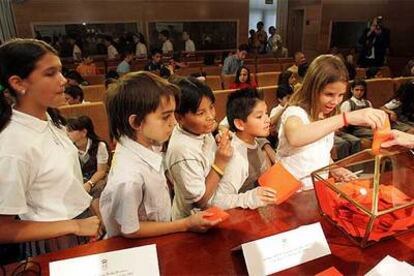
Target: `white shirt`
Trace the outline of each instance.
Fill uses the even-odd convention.
[[[193,41],[190,39],[189,39],[185,41],[185,51],[188,52],[195,52],[196,48],[195,50],[195,45]]]
[[[168,170],[168,176],[174,185],[175,195],[173,200],[172,213],[172,218],[176,219],[185,217],[191,215],[191,210],[195,208],[194,203],[201,199],[205,192],[205,179],[211,170],[211,166],[214,160],[217,147],[214,138],[212,134],[194,135],[184,130],[180,127],[176,126],[170,139],[166,155],[166,166]]]
[[[387,109],[392,110],[396,109],[401,106],[402,102],[396,99],[394,99],[390,101],[385,104],[384,107]]]
[[[141,57],[141,56],[145,56],[146,58],[147,54],[147,49],[146,45],[140,42],[138,42],[136,46],[136,56]]]
[[[356,97],[353,96],[349,99],[354,102],[357,107],[364,107],[366,106],[366,102],[368,102],[369,107],[372,107],[372,103],[370,101],[366,100],[361,100],[356,98]],[[340,107],[340,111],[343,113],[344,112],[348,112],[352,111],[351,109],[351,105],[348,100],[344,102],[343,102]]]
[[[107,53],[108,59],[115,59],[117,57],[118,53],[117,49],[112,45],[111,45],[107,47]]]
[[[167,39],[163,44],[162,46],[162,50],[163,54],[167,54],[171,52],[173,52],[173,45],[170,40]]]
[[[108,177],[107,185],[103,191],[100,200],[100,209],[103,222],[106,228],[107,233],[106,238],[118,236],[122,233],[127,234],[134,233],[140,229],[140,221],[170,221],[171,217],[171,203],[169,191],[164,173],[163,157],[159,149],[155,147],[151,150],[128,138],[123,135],[117,145]]]
[[[229,209],[238,207],[254,209],[265,205],[257,196],[257,188],[252,189],[242,193],[238,193],[246,180],[249,176],[249,162],[247,153],[247,149],[256,149],[261,151],[257,142],[253,145],[248,144],[239,139],[235,134],[231,142],[234,150],[233,156],[226,167],[224,174],[220,181],[217,189],[211,204],[217,206],[223,209]],[[263,163],[261,166],[261,172],[264,172],[267,168],[267,164]]]
[[[75,44],[73,48],[73,59],[76,60],[80,60],[82,56],[82,52],[79,46]]]
[[[84,189],[82,175],[78,155],[78,151],[63,129],[59,129],[54,125],[49,116],[47,122],[27,114],[14,110],[13,111],[10,123],[0,134],[0,215],[18,215],[22,220],[41,221],[52,221],[72,219],[80,214],[90,206],[91,198]]]
[[[105,143],[101,141],[98,145],[97,156],[97,164],[107,164],[108,162],[109,156],[107,148]],[[87,144],[85,151],[79,150],[79,159],[80,157],[82,163],[86,163],[89,159],[88,149],[89,151],[91,144],[92,146],[92,141],[89,137],[88,139]]]
[[[276,159],[281,161],[285,167],[293,176],[302,181],[304,185],[304,189],[308,189],[313,188],[310,173],[325,166],[329,165],[330,161],[330,152],[333,146],[334,140],[334,132],[331,133],[308,145],[300,147],[295,147],[290,145],[287,140],[284,129],[284,125],[289,117],[294,116],[298,117],[302,120],[304,124],[310,124],[309,117],[305,110],[297,106],[289,106],[284,112],[281,119],[281,124],[278,135],[279,141],[278,148],[276,154]]]

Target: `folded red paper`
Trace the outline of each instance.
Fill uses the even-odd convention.
[[[384,123],[384,125],[382,129],[378,129],[374,130],[372,146],[372,150],[374,154],[378,154],[380,150],[381,146],[382,143],[387,141],[388,140],[392,137],[390,123],[388,116]]]
[[[210,216],[203,216],[204,219],[211,221],[215,221],[221,219],[221,221],[227,220],[230,215],[226,212],[219,208],[215,206],[213,206],[204,211],[213,214]]]
[[[302,187],[302,183],[298,180],[288,171],[284,167],[280,162],[275,164],[261,175],[258,180],[259,185],[265,187],[269,187],[273,189],[277,192],[276,197],[276,204],[280,204],[288,199],[292,195]]]
[[[339,272],[336,268],[332,266],[332,267],[329,268],[319,273],[315,274],[315,276],[343,276],[343,274]]]

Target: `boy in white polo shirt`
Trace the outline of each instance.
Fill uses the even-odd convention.
[[[225,170],[214,197],[211,203],[224,209],[236,208],[237,207],[254,209],[269,204],[274,203],[276,199],[276,193],[273,189],[266,187],[257,187],[257,178],[270,166],[270,161],[260,148],[257,137],[268,137],[270,128],[270,121],[267,111],[266,103],[260,98],[258,92],[254,89],[245,89],[231,94],[228,99],[227,106],[227,114],[230,130],[236,132],[231,143],[234,149],[234,153],[228,165]]]
[[[128,73],[124,79],[109,92],[107,107],[110,122],[111,134],[118,142],[113,159],[108,181],[100,199],[100,208],[102,217],[107,233],[106,238],[121,235],[128,238],[148,237],[191,230],[196,231],[204,231],[220,221],[211,222],[203,218],[211,214],[202,212],[181,220],[171,221],[171,203],[168,186],[164,174],[163,157],[160,146],[169,138],[176,123],[174,116],[175,107],[179,92],[178,88],[157,76],[148,72]]]
[[[166,163],[169,178],[173,182],[175,194],[173,202],[172,218],[175,219],[189,216],[194,209],[202,209],[208,206],[210,200],[214,194],[220,179],[232,154],[232,149],[228,139],[228,135],[224,134],[223,138],[217,146],[212,133],[217,127],[215,119],[214,96],[210,88],[206,85],[194,78],[186,78],[177,80],[178,85],[181,89],[181,94],[180,105],[176,112],[177,119],[180,124],[174,130],[169,143],[166,155]]]

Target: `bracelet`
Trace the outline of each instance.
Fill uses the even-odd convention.
[[[87,182],[91,187],[92,189],[94,187],[95,183],[93,181],[89,180]]]
[[[348,126],[348,122],[346,116],[346,112],[343,112],[342,115],[343,119],[344,127],[347,127]]]
[[[216,164],[212,164],[212,169],[221,177],[223,177],[224,173]]]

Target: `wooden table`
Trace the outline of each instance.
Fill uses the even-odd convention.
[[[362,249],[351,243],[345,235],[327,221],[321,218],[313,190],[296,194],[286,202],[279,206],[270,206],[256,210],[244,210],[238,209],[230,210],[230,218],[217,227],[204,234],[188,233],[173,234],[154,238],[131,240],[120,238],[114,238],[40,256],[33,259],[41,265],[43,275],[49,275],[49,262],[70,258],[150,244],[156,244],[161,275],[247,275],[247,270],[241,251],[232,251],[231,249],[243,243],[289,230],[302,225],[320,221],[329,244],[332,254],[281,272],[278,275],[312,275],[334,266],[345,275],[362,275],[368,271],[388,254],[400,260],[404,260],[412,264],[414,263],[414,233],[408,233],[395,238],[380,242],[370,247]]]

